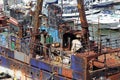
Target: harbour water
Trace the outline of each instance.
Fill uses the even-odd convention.
[[[94,24],[89,24],[89,31],[90,35],[92,38],[93,39],[97,41],[103,42],[102,43],[102,45],[107,45],[109,47],[118,47],[115,45],[119,45],[120,46],[119,42],[120,40],[119,41],[120,37],[120,29],[115,30],[109,29],[103,29],[105,28],[100,29],[100,27],[106,27],[104,26],[112,27],[111,25],[107,24],[109,25],[105,25],[97,24],[98,25]],[[119,7],[120,4],[120,3],[115,5],[113,7],[113,5],[108,7],[102,8],[100,9],[105,10],[116,10],[120,9],[120,5]],[[112,42],[116,44],[114,45],[112,45]],[[116,27],[116,25],[113,26],[114,27]],[[81,30],[81,27],[77,27],[80,28]],[[109,45],[106,44],[109,43]]]
[[[95,27],[94,28],[90,28],[90,36],[91,34],[93,38],[92,39],[96,40],[98,43],[98,41],[102,43],[102,45],[104,45],[108,47],[117,47],[120,46],[119,42],[120,40],[119,41],[120,37],[120,30],[116,30],[104,29],[99,29]],[[107,45],[108,42],[109,45]],[[114,46],[113,44],[114,42]],[[117,45],[118,45],[119,46],[117,46]]]
[[[90,31],[91,33],[90,34],[95,38],[99,37],[104,38],[102,39],[107,38],[111,38],[115,39],[116,38],[120,38],[120,30],[118,29],[119,30],[106,29],[100,29],[96,26],[90,26]],[[92,32],[93,32],[93,33],[92,34]],[[100,36],[100,35],[101,35],[102,36]]]
[[[90,35],[92,35],[95,40],[98,40],[98,38],[103,39],[109,39],[114,40],[112,39],[116,40],[120,38],[120,29],[115,30],[107,29],[99,29],[99,28],[104,26],[100,25],[97,25],[91,24],[89,25],[90,29]],[[117,4],[113,5],[112,5],[108,7],[100,8],[103,10],[120,10],[120,3]],[[107,24],[109,25],[105,25],[109,27],[110,26],[111,28],[111,25]],[[117,25],[113,26],[116,27],[116,26]],[[119,24],[119,23],[118,22],[118,24]],[[92,32],[93,32],[93,33],[92,34]]]

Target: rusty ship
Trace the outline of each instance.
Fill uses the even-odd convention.
[[[102,41],[106,41],[100,38],[96,41],[90,39],[91,35],[89,33],[89,25],[86,20],[86,17],[83,4],[84,0],[77,0],[79,13],[80,13],[81,26],[81,30],[77,30],[72,27],[68,24],[71,21],[63,21],[61,16],[62,10],[57,5],[53,4],[48,5],[48,13],[49,17],[46,17],[43,13],[42,15],[42,10],[43,0],[37,0],[35,11],[30,10],[32,4],[31,4],[25,8],[30,11],[29,12],[27,16],[23,16],[27,14],[22,10],[18,9],[20,8],[14,9],[11,8],[9,9],[11,13],[9,16],[5,14],[4,10],[0,12],[0,60],[0,66],[1,66],[10,70],[6,71],[11,75],[12,79],[23,80],[120,80],[120,52],[119,39],[115,40],[107,39],[106,45],[108,44],[109,46],[102,45]],[[76,39],[76,35],[79,35],[81,39],[83,48],[79,51],[71,51],[72,44],[72,40]],[[117,44],[113,47],[110,45],[115,44]]]

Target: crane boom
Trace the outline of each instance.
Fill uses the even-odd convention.
[[[36,33],[37,35],[39,31],[38,30],[39,26],[40,28],[41,21],[40,17],[38,16],[42,14],[42,10],[43,0],[37,0],[37,4],[34,17],[34,21],[33,25],[34,27],[32,33],[31,44],[32,42],[31,46],[32,50],[31,48],[31,54],[35,53],[34,52],[34,50],[33,50],[35,46],[32,44],[36,42]]]
[[[81,25],[82,29],[83,37],[84,40],[82,40],[86,42],[85,43],[86,47],[89,41],[89,36],[88,25],[85,13],[84,4],[84,0],[77,0],[78,5],[78,9],[80,17]]]
[[[38,29],[40,26],[41,21],[39,15],[43,14],[42,13],[42,10],[43,0],[37,0],[37,4],[35,12],[34,21],[34,33],[38,33],[39,32]]]

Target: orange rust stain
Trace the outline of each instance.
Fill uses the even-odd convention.
[[[106,55],[102,55],[98,57],[98,60],[94,60],[93,63],[93,65],[97,66],[95,67],[103,68],[105,64],[109,67],[111,67],[120,66],[120,61],[117,59],[116,59],[114,54],[104,54]],[[106,58],[105,59],[105,57],[106,57]]]
[[[40,80],[42,80],[43,76],[42,78],[43,75],[43,72],[41,70],[40,72]]]
[[[70,69],[62,68],[62,75],[69,78],[72,78],[72,70]]]
[[[120,80],[120,73],[114,75],[107,77],[111,80]]]

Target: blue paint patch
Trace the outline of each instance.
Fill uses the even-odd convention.
[[[84,72],[84,65],[83,67],[84,64],[83,59],[82,59],[78,57],[73,55],[72,57],[71,55],[71,70],[72,68],[74,72],[75,71]]]
[[[72,62],[76,62],[83,63],[84,62],[83,59],[74,55],[71,56],[71,60]]]
[[[35,67],[39,68],[39,61],[35,59],[31,58],[30,60],[30,64]]]
[[[52,72],[52,65],[49,64],[41,61],[39,61],[39,68],[46,71],[51,72]]]
[[[56,29],[43,26],[41,26],[40,29],[40,31],[45,30],[47,33],[48,31],[48,34],[52,36],[53,40],[53,42],[60,42],[58,30]]]
[[[9,68],[10,67],[8,61],[9,63],[8,59],[4,58],[6,57],[1,56],[1,62],[2,60],[1,65],[4,67]]]
[[[84,72],[84,67],[83,69],[82,63],[73,62],[75,63],[71,63],[71,69],[74,71]]]
[[[62,68],[60,67],[58,71],[58,74],[62,75]]]
[[[7,40],[5,35],[0,35],[0,45],[5,46],[7,45]]]
[[[14,51],[8,50],[7,51],[8,57],[13,58],[14,58]]]

